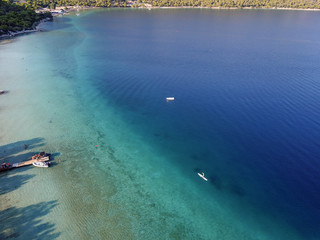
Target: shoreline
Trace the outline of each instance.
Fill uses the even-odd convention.
[[[42,23],[50,21],[53,19],[47,18],[46,19],[42,19],[42,20],[36,23],[36,27],[33,29],[20,31],[14,32],[10,32],[9,34],[5,34],[0,36],[0,41],[3,40],[9,39],[14,37],[30,33],[41,31],[40,26],[41,28],[41,24],[44,24]]]
[[[243,8],[237,7],[198,7],[199,6],[194,7],[190,6],[172,7],[156,7],[152,6],[154,7],[140,7],[138,8],[142,8],[161,9],[180,9],[178,8],[187,9],[205,9],[224,10],[289,10],[296,11],[294,10],[303,11],[320,11],[320,9],[311,9],[293,8],[264,8],[246,7],[241,7]]]
[[[150,6],[152,5],[142,3],[138,7],[134,7],[131,5],[123,8],[141,9],[149,9],[147,10],[156,9],[202,9],[225,10],[271,10],[294,11],[304,11],[313,12],[320,11],[320,9],[314,9],[308,8],[304,9],[300,8],[277,8],[273,7],[269,8],[260,7],[262,8],[250,7],[218,7],[188,6],[166,7]],[[67,6],[62,7],[58,7],[54,10],[50,10],[52,17],[62,16],[63,15],[67,15],[74,11],[85,10],[104,8],[106,7],[81,7]],[[0,41],[16,37],[22,35],[41,31],[40,27],[42,23],[53,20],[49,18],[46,18],[37,23],[35,29],[26,30],[15,32],[11,32],[8,34],[0,35]],[[41,12],[48,9],[40,9],[36,12]],[[121,8],[123,7],[109,7],[112,8]],[[59,10],[60,12],[55,11]],[[63,9],[68,8],[65,10]]]

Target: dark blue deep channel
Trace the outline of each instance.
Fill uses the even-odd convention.
[[[88,47],[87,58],[93,60],[87,62],[92,82],[117,109],[129,125],[160,152],[186,172],[204,171],[212,187],[231,197],[238,198],[269,216],[282,220],[298,231],[299,235],[306,239],[320,239],[320,47],[320,12],[256,10],[225,10],[172,9],[168,10],[130,10],[99,10],[88,14],[79,20],[90,36],[86,41]],[[165,97],[175,97],[175,102],[166,102]]]

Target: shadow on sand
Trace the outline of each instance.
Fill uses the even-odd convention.
[[[0,176],[0,183],[1,181],[0,188],[0,195],[2,195],[13,191],[20,187],[26,183],[32,178],[34,177],[34,175],[26,174],[18,175],[20,174],[10,174],[10,172],[5,172],[7,173],[1,173]],[[23,170],[23,169],[24,168],[20,169]]]
[[[16,156],[17,154],[25,151],[26,150],[35,149],[33,148],[43,147],[45,144],[45,139],[43,138],[32,138],[34,139],[19,141],[12,143],[6,145],[0,146],[0,161],[8,161],[13,162],[13,158],[15,158],[19,157],[20,161],[24,159],[25,160],[29,159],[27,158],[22,158],[25,156],[18,155],[20,156]],[[33,153],[28,152],[26,155],[30,156]]]
[[[44,145],[45,147],[45,139],[43,138],[32,138],[34,139],[20,141],[1,146],[0,147],[0,164],[3,163],[11,163],[11,164],[25,161],[30,160],[33,155],[37,154],[41,151],[44,151],[42,150],[38,151],[39,147],[41,149]],[[53,153],[50,157],[50,161],[54,161],[54,158],[59,156],[61,155],[58,151],[57,153]],[[37,151],[29,151],[33,149],[34,149],[37,148]],[[1,178],[1,174],[0,172],[0,176]]]
[[[32,149],[42,147],[45,145],[45,138],[35,138],[28,140],[20,141],[1,146],[0,147],[0,163],[5,162],[10,162],[11,164],[29,160],[35,154],[39,153],[38,151],[32,152],[29,150]],[[36,175],[28,174],[20,174],[30,168],[28,167],[22,167],[20,168],[16,168],[9,170],[11,171],[0,172],[0,195],[2,195],[11,192],[20,187],[26,183]],[[55,156],[56,158],[61,153],[55,153],[51,155],[50,161],[53,161]],[[57,165],[57,163],[54,163],[50,166]]]
[[[55,225],[49,222],[44,222],[41,218],[46,215],[57,205],[57,201],[50,201],[48,202],[42,202],[24,207],[19,208],[15,207],[10,207],[0,212],[0,239],[47,239],[45,240],[55,239],[59,237],[61,233],[56,232]]]
[[[28,160],[33,155],[38,152],[29,152],[25,153],[25,151],[35,148],[44,146],[45,142],[44,138],[36,138],[28,140],[20,141],[0,146],[0,163],[5,162],[15,163]],[[8,193],[20,187],[29,181],[35,175],[25,174],[21,174],[21,172],[26,171],[28,167],[22,167],[24,168],[13,169],[9,171],[4,172],[0,172],[0,195]],[[12,173],[13,170],[15,174]]]
[[[5,194],[15,190],[26,183],[36,175],[29,174],[20,174],[28,169],[28,167],[24,167],[0,173],[0,196],[2,196],[0,204],[2,211],[0,211],[0,239],[55,239],[59,237],[60,233],[56,232],[55,225],[49,222],[43,222],[42,217],[46,215],[57,205],[57,201],[42,202],[19,208],[17,207],[11,206],[10,200],[6,198]],[[29,149],[40,148],[45,145],[45,139],[41,138],[35,138],[28,140],[20,141],[1,146],[0,147],[0,161],[10,162],[11,163],[25,161],[31,158],[33,154],[38,153],[38,151],[33,152]],[[60,153],[55,153],[56,157]]]

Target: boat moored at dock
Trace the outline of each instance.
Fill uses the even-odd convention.
[[[12,165],[9,163],[2,163],[0,166],[0,172],[5,171],[12,169]]]
[[[35,154],[30,160],[17,163],[12,164],[12,165],[9,163],[3,163],[0,167],[0,172],[9,170],[15,168],[23,167],[26,166],[33,165],[34,162],[40,163],[41,162],[45,163],[49,161],[50,159],[51,154],[45,153],[46,152],[42,152],[39,154]]]
[[[38,167],[43,167],[48,168],[50,166],[50,162],[41,162],[35,161],[31,164],[33,164],[33,166]]]

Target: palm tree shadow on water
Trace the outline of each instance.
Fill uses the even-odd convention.
[[[34,139],[19,141],[0,146],[0,163],[6,162],[14,163],[24,161],[30,159],[32,155],[37,152],[30,152],[31,149],[42,147],[46,144],[43,138],[34,138]],[[20,187],[29,181],[29,180],[35,176],[31,174],[20,174],[28,169],[28,167],[23,167],[0,173],[0,196],[13,191]]]
[[[44,222],[41,218],[51,212],[52,209],[57,206],[57,202],[55,199],[54,201],[42,202],[24,207],[19,208],[15,207],[10,207],[0,212],[0,239],[47,239],[45,240],[55,239],[59,237],[61,233],[56,231],[55,224],[48,222]]]
[[[28,167],[24,167],[0,173],[0,195],[1,199],[0,204],[0,240],[5,239],[57,239],[61,234],[55,230],[55,225],[49,222],[45,222],[41,219],[50,212],[57,205],[57,201],[42,202],[24,207],[20,207],[10,206],[11,202],[6,196],[6,194],[15,190],[26,183],[36,175],[30,174],[20,174],[28,169]],[[20,141],[0,146],[0,161],[13,163],[28,160],[35,152],[29,151],[33,149],[42,148],[45,144],[45,140],[42,138],[35,138],[33,139]]]
[[[44,147],[46,143],[44,138],[32,138],[34,139],[18,141],[13,143],[11,143],[6,145],[0,146],[0,163],[6,162],[15,163],[29,160],[34,154],[38,154],[39,152],[46,151]],[[56,152],[51,154],[50,160],[54,162],[54,158],[60,156],[61,154],[60,152]],[[33,149],[37,149],[37,151],[29,151]]]
[[[42,152],[42,149],[45,145],[45,138],[34,138],[32,139],[19,141],[0,146],[0,164],[5,162],[6,163],[11,163],[11,164],[29,160],[34,154],[39,153],[39,148]],[[21,173],[31,168],[27,167],[22,167],[20,168],[16,168],[9,170],[11,171],[0,172],[0,196],[15,190],[20,187],[36,175],[30,174],[21,174]],[[54,158],[60,156],[59,152],[51,154],[50,161],[54,161]],[[52,162],[51,167],[56,165],[59,163]],[[29,151],[37,148],[38,151]]]
[[[26,183],[32,178],[36,175],[26,174],[12,174],[12,172],[6,172],[0,174],[0,196],[6,194],[15,190],[20,187]],[[23,167],[21,170],[24,170]],[[19,172],[20,169],[18,169]],[[1,207],[1,202],[0,205]],[[1,222],[1,218],[0,220]]]
[[[43,138],[33,138],[33,139],[17,141],[18,142],[11,143],[4,145],[0,146],[0,161],[8,161],[13,162],[14,158],[18,158],[23,161],[24,160],[28,160],[21,157],[22,153],[22,152],[27,151],[29,152],[23,154],[30,156],[31,154],[29,151],[36,148],[43,147],[45,144],[45,139]]]

